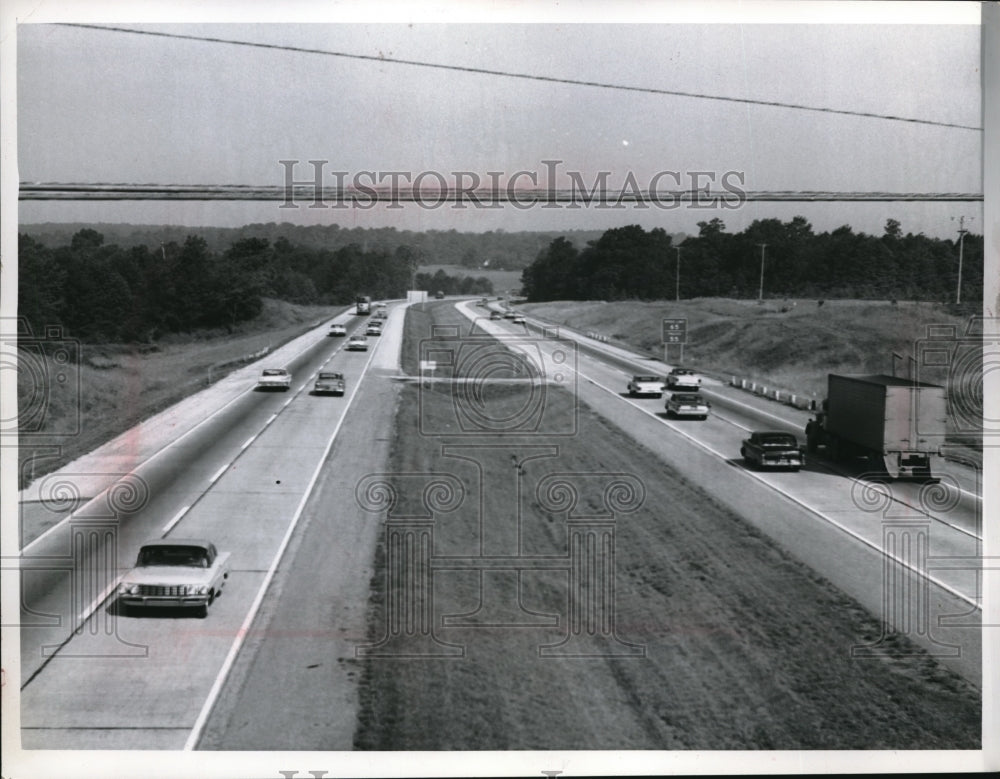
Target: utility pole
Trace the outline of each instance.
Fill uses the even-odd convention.
[[[765,253],[766,243],[755,244],[761,247],[761,261],[760,280],[758,300],[763,301],[763,289],[764,273]]]
[[[679,301],[680,297],[679,296],[680,267],[680,261],[681,246],[676,246],[678,247],[674,247],[677,254],[676,282],[675,285],[675,300]]]
[[[959,253],[958,274],[956,296],[956,304],[960,304],[961,300],[961,285],[962,273],[964,236],[968,231],[964,229],[964,221],[966,217],[962,216],[959,219],[960,227],[958,231],[959,236]]]

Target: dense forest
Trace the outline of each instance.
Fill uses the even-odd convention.
[[[434,230],[418,232],[385,228],[343,228],[336,225],[315,225],[307,226],[271,222],[250,224],[237,228],[209,227],[157,226],[104,223],[99,224],[47,223],[22,226],[22,230],[47,247],[53,248],[69,244],[76,233],[83,229],[95,229],[104,235],[106,242],[128,249],[144,245],[154,247],[173,243],[182,244],[189,235],[204,239],[206,251],[222,253],[233,244],[249,239],[265,240],[274,246],[281,238],[300,248],[320,250],[334,250],[356,245],[364,252],[394,252],[398,246],[408,246],[423,264],[450,265],[497,270],[523,270],[555,237],[564,236],[581,246],[599,237],[603,231],[537,232],[509,232],[499,230],[482,233]]]
[[[648,300],[718,296],[744,298],[769,297],[828,297],[871,299],[895,299],[954,302],[958,290],[959,242],[902,233],[899,221],[888,219],[881,237],[854,232],[848,225],[817,235],[802,216],[785,223],[777,219],[756,220],[741,233],[728,233],[719,218],[699,223],[700,233],[678,245],[663,229],[644,230],[640,225],[611,229],[581,249],[560,237],[551,242],[522,274],[523,293],[532,301],[568,299],[601,300],[634,299]],[[964,238],[960,301],[979,307],[983,296],[983,237],[967,233]]]
[[[47,325],[61,325],[71,337],[93,342],[152,342],[167,333],[219,327],[230,328],[260,313],[264,296],[305,304],[348,304],[359,292],[377,298],[403,297],[413,282],[420,255],[414,248],[398,244],[390,251],[351,244],[335,249],[319,249],[294,245],[286,239],[241,238],[219,253],[210,250],[204,238],[191,235],[179,243],[171,241],[151,249],[144,244],[125,248],[105,241],[102,233],[88,228],[75,233],[66,246],[48,247],[29,235],[19,234],[19,315],[26,318],[34,333],[41,333]],[[486,279],[456,278],[441,274],[416,274],[417,289],[454,294],[489,294],[493,288]]]

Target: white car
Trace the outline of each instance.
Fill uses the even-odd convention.
[[[692,417],[702,419],[707,419],[711,407],[709,402],[702,397],[700,393],[694,392],[675,392],[670,395],[665,405],[666,412],[668,417]]]
[[[518,314],[512,320],[514,324],[525,324],[525,316]]]
[[[371,336],[380,336],[382,333],[382,328],[379,322],[372,321],[368,325],[366,329],[366,335]]]
[[[662,397],[664,390],[664,383],[662,377],[649,375],[634,375],[627,386],[627,390],[630,396],[634,397],[640,395],[653,395],[657,397]]]
[[[684,368],[675,368],[666,376],[666,388],[671,390],[676,389],[688,389],[697,390],[701,384],[701,379],[693,370]]]
[[[345,392],[345,381],[343,373],[329,371],[323,371],[318,374],[313,389],[313,394],[324,394],[331,393],[339,396],[343,396]]]
[[[279,389],[285,391],[290,390],[291,378],[290,374],[286,369],[272,368],[267,368],[262,371],[257,383],[257,389]]]
[[[368,341],[366,336],[356,335],[349,338],[346,348],[349,351],[368,351]]]
[[[123,613],[134,607],[174,607],[195,608],[199,617],[207,616],[208,608],[220,594],[228,579],[230,553],[219,553],[211,542],[201,539],[161,539],[144,544],[140,549],[135,567],[122,578],[118,590],[119,606]]]
[[[335,337],[341,337],[346,336],[346,327],[342,324],[331,324],[328,332],[328,336]]]

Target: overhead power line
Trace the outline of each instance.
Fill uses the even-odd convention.
[[[19,200],[57,200],[80,201],[90,200],[263,201],[290,203],[302,207],[315,203],[338,204],[385,202],[431,204],[444,203],[495,204],[510,203],[525,204],[570,203],[583,205],[636,204],[726,203],[733,207],[740,202],[843,202],[856,201],[879,202],[911,201],[946,202],[983,202],[983,193],[788,191],[758,191],[660,190],[615,189],[598,193],[569,189],[448,188],[440,189],[415,189],[407,187],[316,187],[307,183],[292,186],[123,184],[95,183],[21,182]]]
[[[383,64],[394,64],[501,77],[658,95],[662,95],[782,108],[830,114],[860,117],[977,131],[982,131],[981,127],[918,118],[851,110],[812,106],[801,104],[717,95],[695,92],[644,87],[491,69],[388,57],[377,55],[368,55],[278,44],[272,44],[207,36],[199,36],[92,24],[58,23],[63,26],[176,39],[241,46],[376,62]]]

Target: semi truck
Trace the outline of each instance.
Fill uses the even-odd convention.
[[[848,375],[828,374],[828,392],[820,410],[805,428],[807,452],[815,452],[822,446],[831,460],[837,461],[865,457],[882,465],[889,476],[895,479],[934,480],[931,470],[931,457],[944,442],[946,422],[946,399],[944,387],[904,378],[885,375]]]

